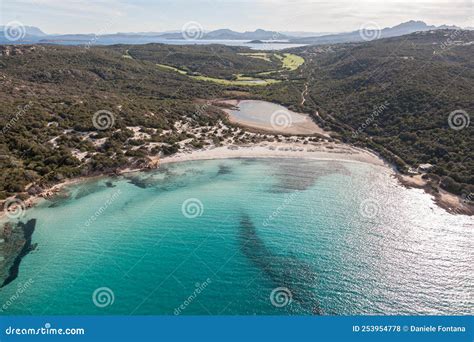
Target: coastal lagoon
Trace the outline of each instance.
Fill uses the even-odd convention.
[[[229,46],[236,46],[247,47],[253,50],[275,51],[280,50],[300,47],[308,45],[306,44],[297,44],[286,41],[278,40],[262,41],[262,43],[254,43],[249,40],[212,40],[198,39],[194,40],[180,39],[161,39],[158,37],[136,37],[132,36],[128,38],[126,37],[116,38],[104,36],[92,42],[96,45],[104,45],[127,44],[131,45],[157,43],[171,45],[212,45],[219,44]],[[90,44],[90,39],[82,40],[62,40],[61,45],[85,45]]]
[[[435,205],[430,197],[421,190],[407,189],[399,185],[388,168],[358,162],[324,161],[297,159],[226,159],[167,164],[155,171],[134,173],[112,178],[94,179],[65,188],[66,196],[43,202],[25,213],[21,221],[37,220],[32,240],[38,247],[22,259],[17,278],[0,290],[3,315],[40,315],[77,314],[106,315],[112,314],[135,315],[290,315],[425,314],[444,315],[473,314],[472,258],[474,225],[471,217],[450,214]]]
[[[234,108],[224,110],[229,116],[230,121],[249,127],[272,132],[286,134],[304,134],[308,135],[316,133],[324,135],[326,134],[311,118],[309,115],[292,111],[278,104],[270,102],[258,100],[227,100],[223,102],[234,106]]]

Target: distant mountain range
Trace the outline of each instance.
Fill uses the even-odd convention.
[[[379,29],[369,24],[365,30],[358,30],[346,33],[333,34],[314,37],[308,37],[292,39],[294,43],[314,45],[323,44],[343,43],[352,42],[361,42],[361,41],[400,36],[416,32],[443,29],[461,29],[461,27],[444,25],[440,26],[428,25],[422,21],[414,21],[412,20],[395,26]]]
[[[297,44],[308,44],[312,45],[355,42],[364,41],[364,38],[383,38],[399,36],[415,32],[442,29],[461,29],[455,26],[438,26],[428,25],[421,21],[409,21],[393,27],[388,27],[380,30],[369,27],[362,35],[360,30],[346,33],[331,34],[302,32],[279,32],[260,29],[241,33],[227,29],[221,29],[197,34],[199,40],[215,40],[284,41]],[[52,35],[46,34],[40,28],[29,26],[21,27],[14,31],[9,32],[5,26],[0,26],[0,44],[28,44],[41,43],[75,45],[87,44],[92,45],[131,44],[143,44],[155,42],[164,43],[168,40],[185,40],[185,35],[180,31],[101,34],[74,34]]]
[[[227,29],[221,29],[217,30],[203,33],[201,39],[206,40],[287,40],[293,37],[288,35],[273,31],[267,31],[262,29],[258,29],[253,32],[249,31],[241,33]],[[164,34],[159,37],[169,39],[183,39],[183,35],[180,31],[176,33],[170,33]]]
[[[166,43],[166,40],[186,40],[186,34],[180,31],[162,32],[119,33],[111,34],[76,34],[48,35],[44,33],[38,28],[29,26],[20,28],[18,32],[8,32],[4,26],[0,26],[0,44],[18,44],[41,43],[76,45],[87,44],[95,45],[126,44],[141,44],[153,42],[162,42]],[[189,32],[189,36],[198,40],[241,40],[245,41],[256,40],[280,40],[287,41],[296,37],[294,37],[274,31],[269,31],[258,29],[252,32],[238,32],[227,29],[221,29],[213,31],[198,33]],[[14,40],[10,39],[13,35]]]
[[[44,37],[48,35],[38,28],[33,26],[25,26],[19,27],[17,33],[13,31],[9,32],[8,30],[9,28],[5,26],[0,26],[0,32],[2,36],[1,39],[5,38],[5,35],[11,35],[15,36],[15,34],[19,34],[21,36],[25,35],[35,37]]]

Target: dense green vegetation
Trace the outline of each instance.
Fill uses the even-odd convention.
[[[192,75],[212,77],[226,79],[231,79],[237,74],[253,74],[279,68],[281,67],[281,61],[277,58],[273,56],[267,60],[250,57],[244,54],[252,52],[248,48],[217,45],[210,45],[180,46],[157,44],[147,44],[139,46],[115,46],[114,49],[122,52],[128,49],[128,53],[132,58],[172,66],[185,71]]]
[[[179,74],[186,75],[193,79],[202,81],[211,82],[226,86],[265,86],[267,85],[281,82],[280,80],[259,78],[244,76],[241,74],[234,75],[233,79],[219,78],[200,75],[193,75],[193,73],[183,70],[167,65],[161,64],[157,64],[158,67],[165,70],[169,70],[174,72],[178,72]]]
[[[449,114],[456,110],[462,110],[472,117],[474,110],[473,92],[474,88],[474,44],[474,32],[445,30],[412,34],[407,36],[378,40],[366,43],[299,48],[294,51],[305,58],[306,62],[301,71],[303,79],[292,86],[275,85],[260,92],[266,99],[277,101],[292,98],[292,106],[299,108],[296,101],[306,82],[308,86],[308,96],[301,110],[314,114],[319,113],[315,118],[320,124],[336,133],[342,140],[372,148],[403,171],[407,171],[409,167],[417,168],[419,164],[429,163],[435,166],[431,171],[432,178],[441,178],[441,186],[454,193],[474,193],[474,139],[473,124],[459,130],[451,129],[448,122]],[[288,92],[294,95],[284,97]]]
[[[126,46],[120,45],[89,48],[39,45],[33,46],[0,46],[0,169],[0,199],[25,190],[26,184],[35,183],[41,186],[58,181],[65,177],[114,171],[119,167],[144,165],[149,155],[176,153],[179,142],[190,140],[189,144],[199,148],[206,145],[206,140],[185,130],[176,129],[176,122],[193,127],[210,127],[225,119],[218,109],[204,100],[232,96],[260,98],[280,103],[293,109],[310,113],[320,125],[333,132],[333,136],[347,142],[373,149],[404,171],[424,163],[434,164],[429,176],[440,181],[441,186],[455,193],[474,192],[473,124],[458,131],[448,127],[448,116],[452,111],[462,110],[471,115],[474,111],[472,92],[474,84],[474,46],[465,43],[474,41],[474,32],[457,33],[453,43],[446,43],[454,31],[436,31],[362,43],[298,48],[278,54],[252,51],[244,48],[220,46],[176,46],[157,44]],[[260,87],[253,87],[231,82],[205,82],[203,77],[232,81],[264,75],[281,82]],[[93,114],[102,109],[113,113],[114,123],[110,129],[98,130],[93,124]]]
[[[153,63],[122,58],[122,54],[112,49],[95,48],[87,50],[77,47],[45,46],[0,47],[0,136],[0,198],[22,191],[30,182],[37,182],[41,185],[57,181],[61,178],[114,170],[119,166],[137,163],[148,154],[170,153],[175,150],[174,143],[184,138],[174,131],[174,122],[184,120],[194,126],[214,125],[220,114],[211,107],[201,110],[193,99],[219,96],[221,89],[213,84],[192,81],[185,76],[161,70]],[[114,117],[113,129],[97,130],[93,124],[93,114],[100,110],[110,111]],[[149,134],[148,142],[167,143],[152,150],[144,148],[140,140],[131,138],[134,134],[127,126],[141,126],[143,131]],[[82,162],[75,157],[78,152],[87,154]],[[166,134],[161,134],[167,130],[173,131]]]
[[[298,69],[298,68],[304,64],[304,60],[305,59],[300,56],[293,54],[289,53],[285,53],[282,58],[283,68],[293,71]]]
[[[163,69],[173,71],[201,81],[212,82],[225,86],[266,86],[271,84],[280,83],[283,79],[280,74],[289,71],[294,71],[304,64],[304,59],[297,55],[289,53],[282,54],[278,53],[250,52],[237,52],[237,55],[244,56],[248,58],[262,60],[269,63],[264,64],[263,67],[267,68],[271,67],[276,68],[268,71],[260,71],[253,69],[256,67],[251,60],[247,60],[244,68],[238,71],[245,70],[247,74],[235,73],[221,77],[212,77],[193,70],[197,68],[206,70],[210,73],[220,75],[226,73],[233,68],[221,66],[217,71],[208,70],[209,61],[207,59],[195,61],[186,60],[187,64],[180,67],[182,68],[165,64],[157,63],[157,66]],[[223,57],[219,56],[221,60],[224,58],[235,59],[235,54],[232,52],[229,57],[227,51]],[[179,58],[177,61],[168,58],[167,54],[164,59],[173,64],[181,63]],[[154,56],[154,58],[150,58],[146,55],[146,60],[155,60],[160,56]],[[127,49],[124,56],[131,58]],[[138,53],[137,56],[142,56],[136,58],[143,58],[143,54]],[[233,60],[229,63],[234,64]],[[240,47],[238,51],[243,50]],[[210,61],[214,61],[213,57]],[[275,76],[277,78],[269,78]],[[174,53],[169,54],[174,56]]]

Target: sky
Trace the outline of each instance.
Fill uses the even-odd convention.
[[[451,24],[463,27],[474,26],[474,0],[337,0],[332,1],[308,0],[82,0],[0,0],[0,25],[5,25],[13,21],[18,21],[24,25],[38,27],[47,33],[98,33],[103,34],[119,32],[160,32],[180,29],[189,22],[197,22],[205,31],[223,28],[228,28],[238,31],[252,31],[259,28],[275,31],[339,32],[356,30],[369,23],[375,23],[381,28],[392,26],[410,20],[421,20],[431,25]]]

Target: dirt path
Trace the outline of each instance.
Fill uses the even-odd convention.
[[[305,89],[302,91],[301,95],[302,99],[300,105],[303,106],[306,101],[306,95],[307,95],[309,90],[308,88],[308,84],[306,81],[305,85]]]

